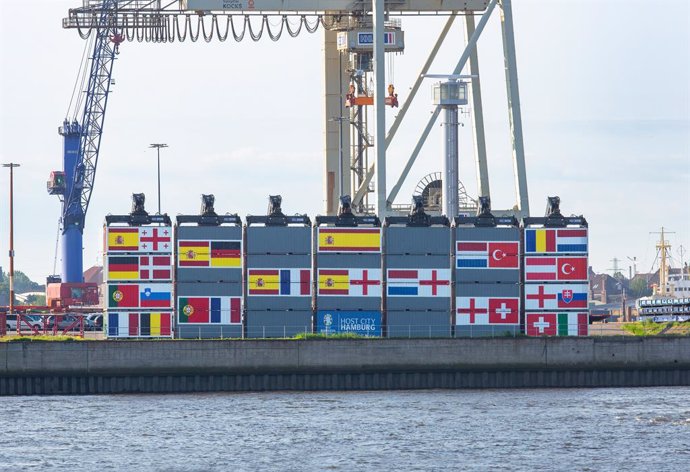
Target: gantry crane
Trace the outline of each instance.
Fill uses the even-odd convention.
[[[393,201],[440,111],[437,107],[391,193],[387,196],[385,153],[421,84],[455,17],[462,15],[466,18],[467,44],[453,73],[459,74],[469,59],[472,76],[473,129],[475,134],[475,155],[480,195],[489,196],[487,162],[483,127],[476,43],[495,5],[500,5],[508,101],[508,108],[515,175],[516,204],[512,212],[518,216],[529,215],[513,32],[511,0],[83,0],[82,6],[71,9],[63,22],[63,28],[77,29],[82,38],[93,38],[87,87],[84,93],[82,119],[65,120],[59,132],[64,138],[63,171],[54,172],[48,184],[49,193],[60,196],[63,202],[62,221],[62,278],[66,283],[82,282],[82,235],[87,211],[93,188],[113,65],[120,44],[124,41],[168,42],[203,39],[207,42],[232,38],[239,42],[247,37],[255,41],[266,36],[276,42],[284,31],[294,38],[302,31],[314,33],[320,25],[324,28],[325,90],[324,122],[325,132],[324,200],[327,214],[335,214],[339,192],[353,194],[353,207],[369,210],[369,205],[362,204],[366,194],[371,192],[370,182],[375,175],[375,212],[382,217],[394,210]],[[390,129],[386,132],[384,108],[388,105],[398,105],[394,90],[385,91],[384,56],[386,49],[386,27],[392,14],[407,17],[446,14],[449,19]],[[362,55],[355,47],[342,47],[350,31],[369,28],[371,53]],[[357,71],[352,69],[358,55],[370,60],[373,68],[355,67],[360,71],[373,71],[373,89],[367,94],[359,85]],[[374,137],[370,141],[360,119],[362,106],[373,104]],[[344,120],[357,129],[353,137],[357,144],[351,147],[349,133],[342,132]],[[370,163],[364,163],[361,156],[367,146],[375,148],[375,159]],[[345,98],[353,105],[350,117],[343,117]],[[483,15],[475,30],[474,17],[477,13]],[[344,159],[342,151],[351,148],[353,152]],[[340,60],[342,54],[349,54],[347,60]],[[354,92],[348,89],[351,83],[355,86]]]

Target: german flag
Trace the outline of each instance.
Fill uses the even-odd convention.
[[[210,258],[209,241],[184,241],[180,240],[178,243],[178,267],[210,267]]]
[[[318,239],[318,251],[325,252],[381,252],[381,237],[380,228],[320,228]]]
[[[139,256],[108,256],[107,279],[110,280],[135,280],[139,278]]]
[[[108,227],[107,229],[107,251],[139,251],[139,228],[130,228]]]
[[[210,244],[211,249],[210,258],[210,267],[241,267],[241,241],[211,241]]]

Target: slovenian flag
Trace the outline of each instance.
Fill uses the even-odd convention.
[[[171,284],[139,284],[140,306],[143,308],[172,308],[172,288]]]

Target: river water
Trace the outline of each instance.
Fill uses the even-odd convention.
[[[43,397],[9,397],[0,399],[0,471],[36,470],[85,471],[252,471],[256,470],[323,471],[499,470],[690,471],[690,388],[630,388],[620,389],[462,390],[287,393],[249,393]]]

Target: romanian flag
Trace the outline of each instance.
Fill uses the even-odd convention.
[[[139,256],[108,256],[107,259],[108,263],[107,270],[107,280],[135,280],[139,279]]]
[[[139,228],[106,227],[107,235],[107,251],[139,251]]]
[[[139,293],[138,284],[113,284],[108,286],[108,308],[135,308],[139,307]]]
[[[556,231],[552,229],[527,229],[525,232],[525,251],[528,253],[545,253],[556,252]]]
[[[209,323],[209,297],[180,297],[178,300],[178,318],[180,323]]]
[[[323,269],[318,271],[318,295],[349,295],[349,288],[350,284],[349,277],[349,272],[347,269],[343,270]]]
[[[210,267],[241,267],[241,241],[211,241],[210,246],[211,250],[210,255]]]
[[[210,258],[209,241],[178,241],[178,267],[210,267]]]
[[[325,252],[381,252],[381,228],[319,228],[318,237],[318,251]]]

